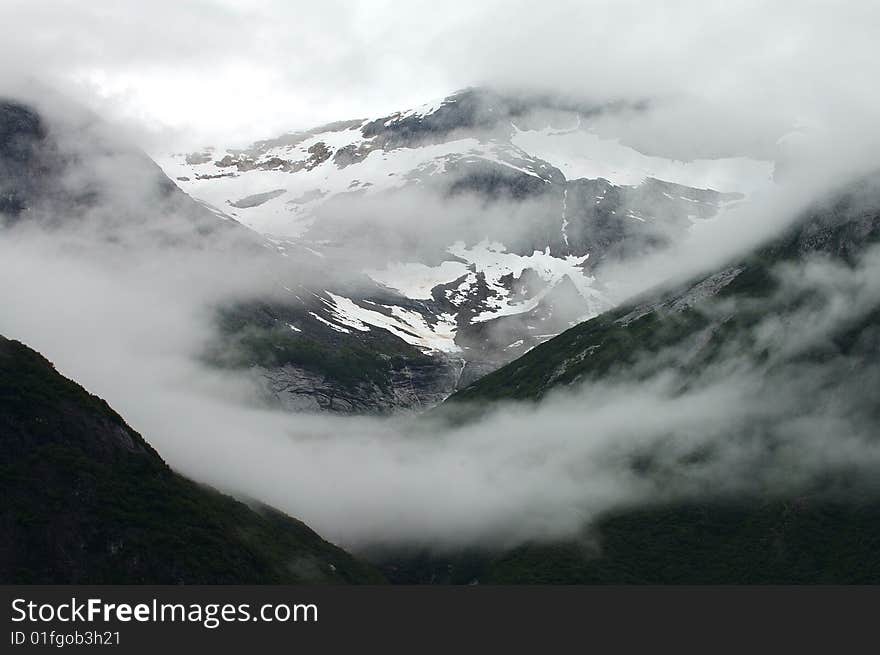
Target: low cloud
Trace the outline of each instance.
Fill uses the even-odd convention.
[[[203,366],[196,356],[213,330],[211,306],[259,287],[257,276],[233,286],[218,283],[230,262],[210,252],[180,251],[82,241],[76,233],[23,229],[4,233],[0,246],[3,274],[0,286],[0,333],[23,340],[46,354],[61,370],[111,402],[179,471],[232,492],[271,504],[302,519],[329,538],[355,549],[379,545],[425,545],[438,549],[476,545],[507,546],[527,540],[571,537],[605,512],[649,502],[741,494],[765,497],[815,491],[822,476],[876,470],[879,456],[868,390],[875,389],[879,371],[873,361],[837,357],[825,362],[792,364],[832,333],[878,304],[880,252],[872,250],[854,266],[822,260],[779,269],[780,294],[793,299],[808,290],[815,300],[802,313],[766,316],[725,359],[684,380],[662,367],[639,382],[614,377],[553,394],[539,404],[503,404],[478,421],[454,428],[439,419],[340,417],[275,412],[264,408],[248,379]],[[778,362],[760,364],[750,355],[765,347],[776,353]],[[662,353],[639,364],[642,371],[676,356]],[[706,310],[727,313],[738,310],[721,304]]]

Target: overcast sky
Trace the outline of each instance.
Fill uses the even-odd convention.
[[[232,144],[337,119],[375,115],[426,102],[466,85],[485,83],[535,87],[600,99],[612,97],[652,97],[676,103],[672,128],[648,122],[641,131],[655,134],[684,125],[717,150],[761,148],[795,124],[825,124],[840,120],[840,106],[854,120],[872,120],[878,108],[876,39],[880,4],[874,1],[709,2],[705,0],[656,3],[625,0],[555,0],[539,3],[516,0],[417,0],[299,1],[277,0],[69,0],[4,0],[0,9],[3,37],[0,49],[0,76],[30,75],[80,97],[106,117],[137,127],[141,143],[152,150],[204,140]]]

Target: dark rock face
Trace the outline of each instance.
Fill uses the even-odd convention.
[[[217,317],[221,332],[205,354],[206,361],[218,366],[241,370],[248,369],[264,391],[269,402],[294,411],[330,411],[335,413],[388,414],[396,411],[424,409],[438,404],[456,389],[462,365],[459,359],[438,353],[426,354],[383,330],[375,329],[368,331],[349,330],[340,324],[334,329],[318,318],[325,316],[332,322],[334,317],[326,312],[325,298],[303,291],[301,296],[312,300],[303,302],[256,301],[222,309]],[[382,306],[370,305],[375,310]]]
[[[251,195],[234,202],[230,202],[230,205],[237,208],[247,208],[257,206],[283,194],[287,192],[284,188],[271,191]]]
[[[492,100],[482,93],[474,90],[467,90],[452,96],[440,107],[426,116],[407,116],[393,115],[377,119],[365,125],[362,130],[366,138],[378,137],[384,148],[409,147],[445,140],[451,132],[458,130],[491,129],[505,116],[492,105]],[[493,93],[493,99],[499,100]]]
[[[51,171],[51,154],[43,151],[47,136],[46,127],[38,114],[29,108],[16,102],[0,100],[0,220],[4,218],[9,223],[13,222],[28,209],[40,191],[40,179]]]
[[[458,163],[451,167],[451,179],[445,192],[450,196],[473,194],[478,196],[485,202],[492,202],[504,199],[515,201],[542,195],[548,192],[547,184],[548,180],[523,173],[512,172],[501,165],[483,164],[466,166]],[[556,169],[550,169],[557,173]]]
[[[312,412],[321,411],[344,414],[390,414],[402,411],[420,411],[436,406],[452,393],[457,386],[463,362],[436,355],[420,363],[408,363],[398,367],[389,366],[386,385],[368,379],[349,385],[340,384],[337,380],[306,369],[289,365],[267,369],[256,367],[252,370],[269,396],[287,410]]]
[[[24,162],[29,158],[32,142],[43,140],[46,136],[46,130],[38,114],[27,107],[16,102],[4,101],[0,103],[3,119],[0,123],[0,151],[2,151],[4,160]]]
[[[0,491],[0,579],[1,583],[98,584],[205,584],[359,582],[381,582],[381,575],[325,541],[301,523],[266,507],[257,511],[211,489],[195,484],[171,471],[154,450],[103,401],[57,373],[49,362],[23,344],[0,337]]]
[[[213,157],[213,153],[209,150],[201,152],[196,152],[188,154],[185,159],[188,164],[198,164],[210,162]]]

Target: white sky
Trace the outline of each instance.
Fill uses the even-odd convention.
[[[662,150],[665,141],[680,148],[686,131],[698,154],[764,149],[797,121],[826,127],[837,122],[872,121],[878,110],[876,38],[880,17],[880,3],[872,0],[696,1],[646,3],[642,0],[549,0],[543,3],[521,0],[320,0],[86,0],[3,0],[0,10],[0,79],[27,74],[76,96],[104,116],[129,126],[148,150],[213,144],[232,145],[338,119],[379,115],[425,102],[470,84],[489,83],[530,87],[593,98],[636,97],[664,98],[667,103],[633,131],[633,137]]]

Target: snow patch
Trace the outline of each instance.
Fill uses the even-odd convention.
[[[429,325],[423,316],[415,311],[395,306],[381,306],[389,311],[391,315],[364,308],[348,298],[327,292],[332,301],[332,308],[334,319],[345,325],[364,331],[369,331],[369,325],[387,330],[407,343],[427,351],[457,352],[461,349],[454,343],[456,327],[453,315],[442,314],[434,326]]]
[[[320,322],[326,325],[332,329],[338,332],[349,334],[351,333],[350,330],[337,325],[323,318],[317,314],[313,312],[308,312],[311,316]]]

